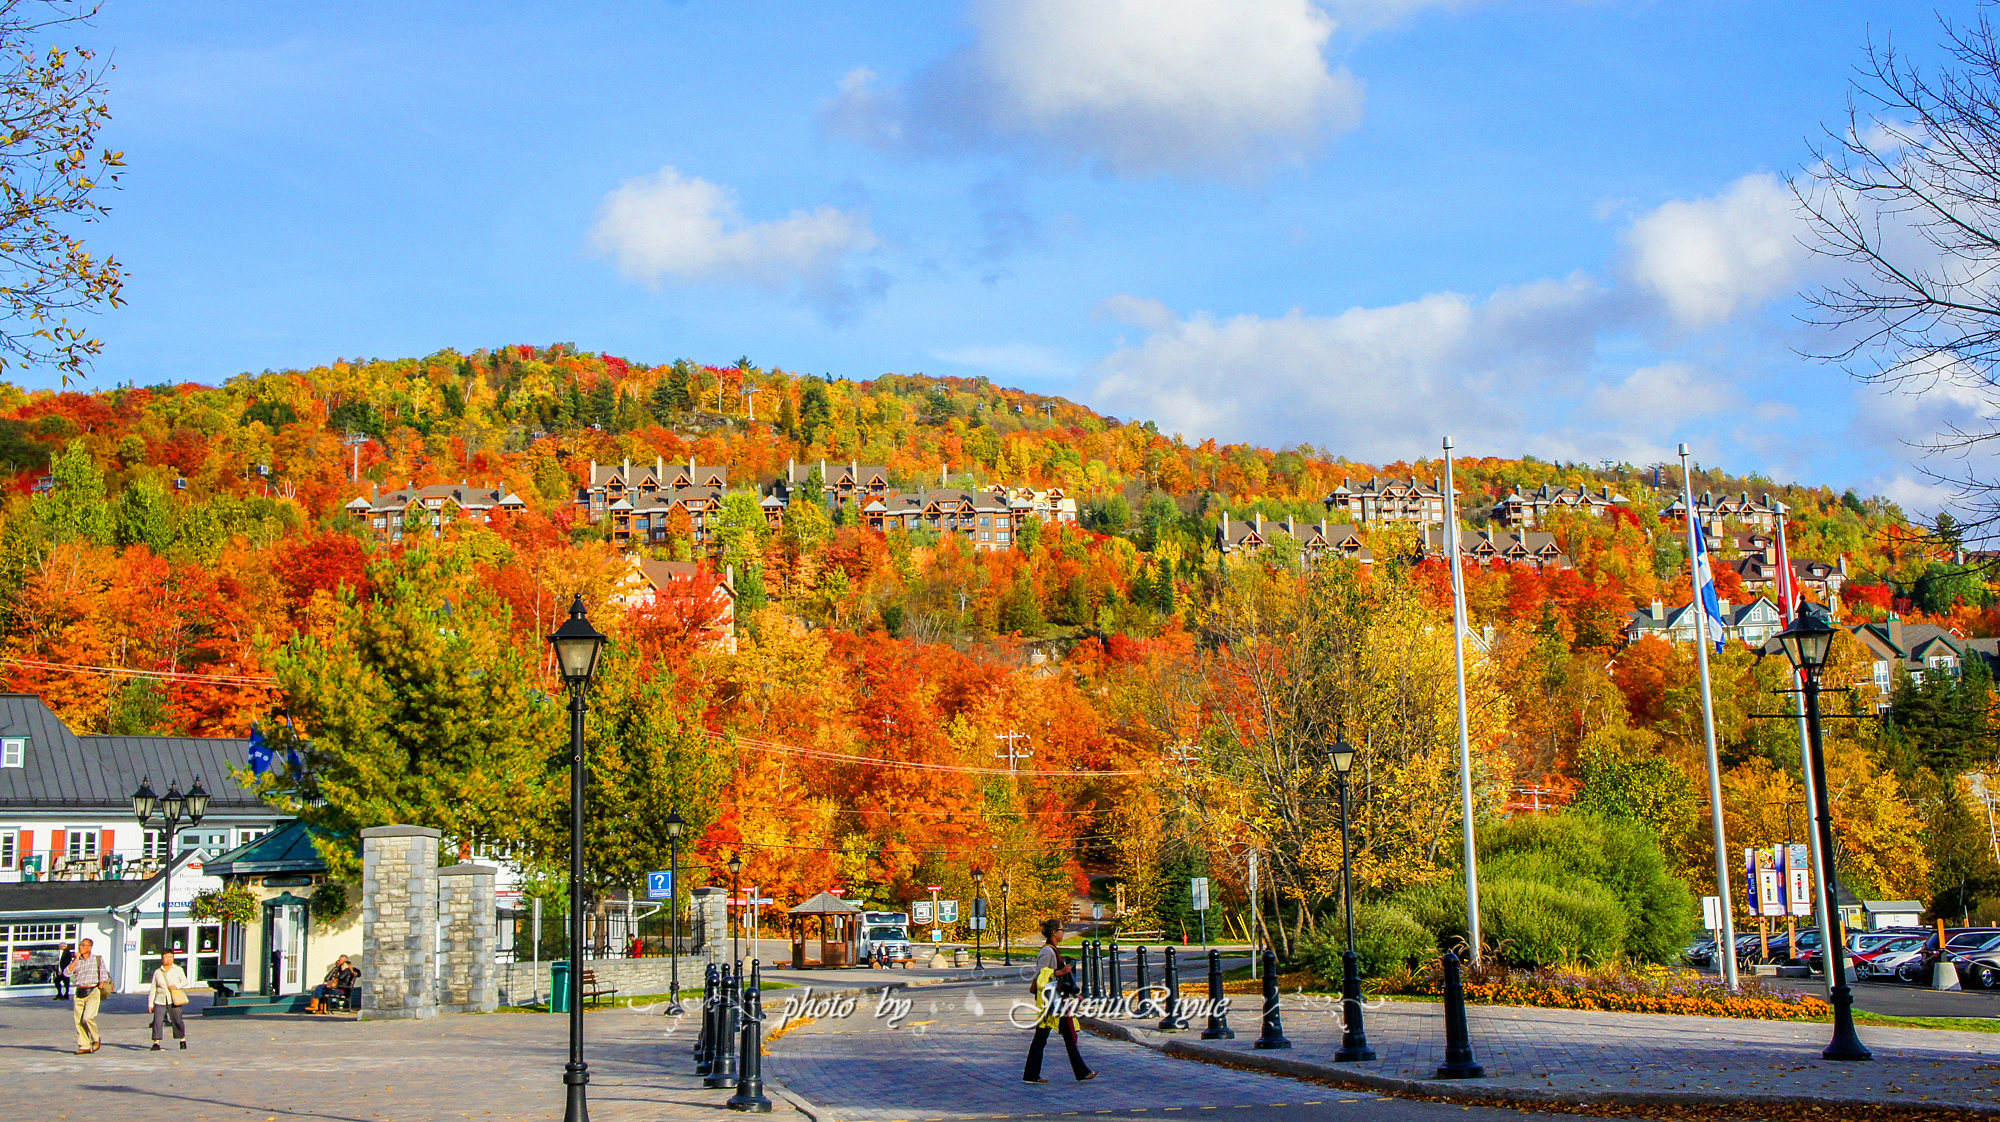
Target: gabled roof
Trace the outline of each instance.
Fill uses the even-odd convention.
[[[139,903],[159,888],[165,870],[148,878],[134,879],[0,883],[0,914],[15,915],[42,913],[77,913],[127,907]],[[185,865],[199,854],[199,850],[189,849],[180,852],[173,860],[177,878],[177,899],[185,890]]]
[[[326,865],[313,841],[313,830],[302,820],[294,819],[284,823],[269,833],[207,861],[203,870],[207,875],[221,877],[275,873],[324,873]]]
[[[248,739],[151,736],[76,736],[37,695],[0,693],[0,736],[28,738],[22,768],[0,768],[0,807],[15,809],[104,807],[130,813],[130,794],[147,778],[160,792],[173,780],[186,786],[198,778],[211,795],[211,811],[262,810],[267,806],[259,796],[235,783],[229,766],[248,762]]]

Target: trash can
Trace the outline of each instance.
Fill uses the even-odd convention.
[[[570,964],[562,959],[551,962],[551,985],[549,1011],[553,1013],[567,1013],[570,1008],[570,985],[569,980]]]

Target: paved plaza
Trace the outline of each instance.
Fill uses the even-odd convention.
[[[7,1088],[2,1116],[10,1122],[200,1122],[338,1119],[347,1122],[423,1122],[430,1119],[545,1120],[561,1118],[568,1024],[563,1016],[509,1013],[444,1016],[423,1021],[360,1022],[347,1017],[263,1016],[240,1018],[188,1018],[191,1049],[152,1053],[143,997],[118,996],[100,1019],[105,1046],[93,1055],[76,1057],[68,1004],[39,999],[0,1001],[0,1078]],[[586,1016],[587,1058],[591,1067],[590,1105],[593,1122],[651,1122],[736,1117],[722,1106],[730,1091],[704,1089],[691,1073],[689,1050],[698,1024],[638,1011],[602,1010]],[[781,1100],[773,1117],[801,1119]]]

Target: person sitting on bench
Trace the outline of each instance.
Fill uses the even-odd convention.
[[[330,967],[322,984],[315,987],[312,1000],[306,1011],[313,1014],[330,1013],[329,999],[337,992],[346,1007],[352,1008],[352,993],[360,972],[343,953]]]

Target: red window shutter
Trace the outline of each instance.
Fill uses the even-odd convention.
[[[66,858],[66,831],[58,829],[51,832],[51,858],[50,865],[52,870],[55,861]]]
[[[33,854],[33,844],[34,830],[24,829],[19,832],[17,855],[17,868],[26,869],[26,859]]]
[[[108,827],[100,831],[98,852],[101,859],[109,857],[114,851],[113,841],[114,831]]]

